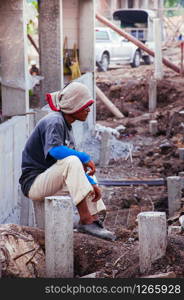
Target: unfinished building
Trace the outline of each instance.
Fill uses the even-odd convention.
[[[33,221],[32,208],[30,208],[31,203],[23,197],[19,187],[18,181],[20,173],[21,157],[21,152],[28,137],[37,122],[48,111],[30,109],[29,102],[28,66],[27,47],[26,14],[26,0],[10,0],[6,1],[0,0],[0,7],[1,16],[0,25],[1,88],[2,100],[2,119],[7,121],[0,125],[0,145],[1,149],[0,158],[1,169],[0,188],[1,203],[0,208],[0,223],[7,223],[9,222],[25,224],[29,224]],[[76,44],[80,65],[80,69],[81,75],[79,80],[87,85],[90,89],[94,98],[94,69],[95,65],[94,56],[94,0],[78,0],[70,1],[64,0],[42,1],[39,1],[39,46],[40,70],[41,74],[44,78],[41,83],[40,92],[40,107],[46,106],[45,97],[45,93],[60,90],[68,80],[63,71],[63,44],[66,36],[68,40],[68,49],[72,50]],[[79,146],[81,146],[83,141],[84,131],[89,129],[93,130],[95,119],[95,109],[90,114],[88,121],[83,126],[78,123],[73,130],[77,133]]]

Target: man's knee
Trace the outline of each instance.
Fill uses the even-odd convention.
[[[72,155],[70,156],[69,156],[66,158],[59,161],[58,160],[59,165],[61,162],[61,164],[65,163],[70,166],[75,166],[79,167],[77,166],[82,165],[81,161],[80,160],[77,156]]]

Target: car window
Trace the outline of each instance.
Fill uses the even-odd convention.
[[[113,40],[118,41],[120,41],[120,37],[116,32],[112,31],[111,30],[111,35],[113,39]]]
[[[106,31],[102,31],[96,30],[96,40],[109,40],[109,36],[107,32]]]

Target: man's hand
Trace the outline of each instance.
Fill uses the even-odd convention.
[[[101,199],[101,191],[97,185],[92,185],[94,190],[94,195],[95,193],[94,200],[93,198],[92,202],[96,202]]]
[[[85,173],[86,171],[89,176],[91,175],[95,175],[94,174],[96,170],[96,167],[93,161],[91,159],[89,162],[84,164],[84,167]],[[92,169],[89,171],[87,171],[88,168]]]

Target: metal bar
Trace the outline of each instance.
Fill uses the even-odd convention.
[[[27,34],[27,36],[33,46],[39,55],[39,49],[35,42],[34,41],[30,34]]]
[[[99,185],[110,186],[131,186],[131,185],[135,186],[142,185],[157,186],[161,186],[166,185],[166,180],[164,179],[154,179],[136,180],[132,180],[128,179],[122,180],[107,180],[99,179],[98,182]]]

